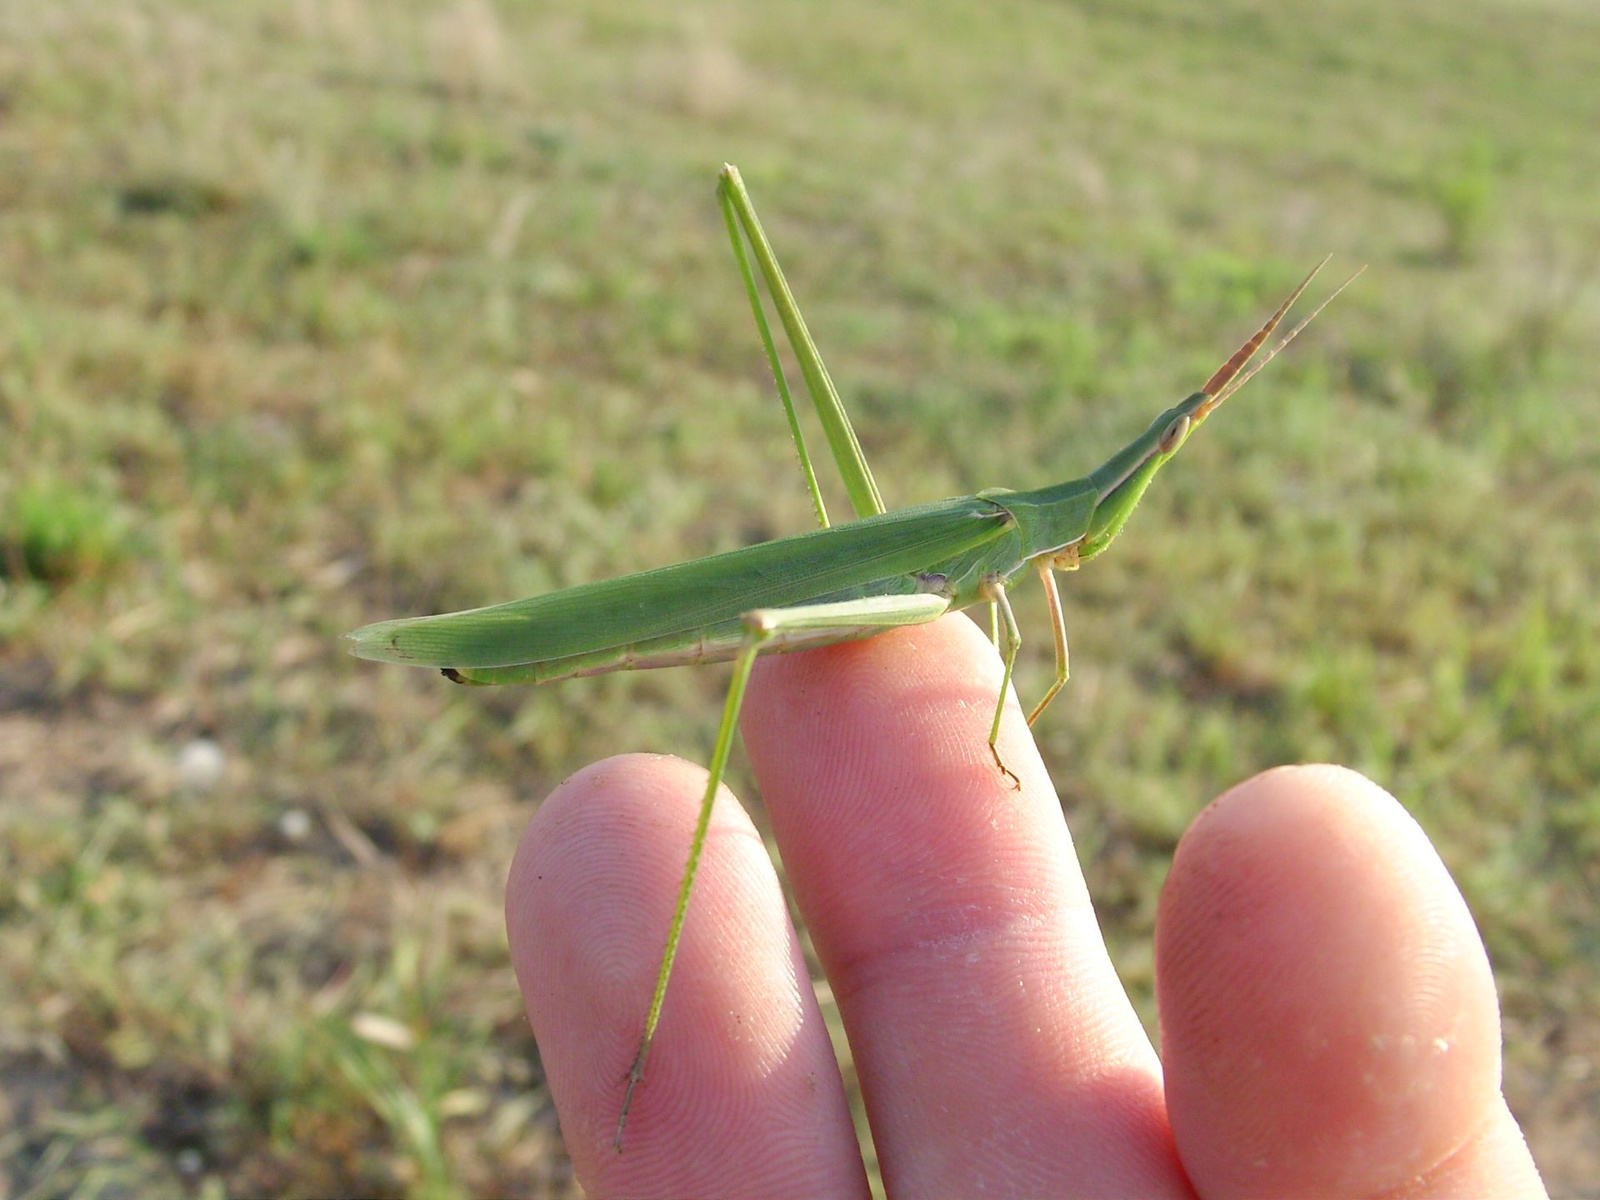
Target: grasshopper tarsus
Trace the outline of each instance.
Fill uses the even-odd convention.
[[[996,766],[1002,776],[1006,779],[1011,790],[1021,791],[1020,778],[1006,766],[997,748],[993,743],[989,745]]]
[[[643,1079],[644,1065],[649,1046],[648,1040],[640,1046],[625,1078],[626,1089],[613,1140],[613,1148],[619,1155],[622,1151],[622,1138],[624,1129],[631,1107],[636,1089]]]

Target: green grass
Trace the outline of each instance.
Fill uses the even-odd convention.
[[[1418,814],[1463,887],[1492,952],[1506,1010],[1507,1091],[1554,1191],[1575,1194],[1600,1176],[1595,862],[1600,860],[1600,435],[1600,142],[1600,21],[1581,3],[1338,0],[1306,10],[1254,0],[1054,5],[584,4],[22,0],[0,8],[0,953],[1,1189],[20,1195],[558,1192],[572,1185],[506,957],[499,910],[508,847],[538,796],[584,761],[626,747],[705,755],[724,673],[685,670],[480,693],[346,659],[334,639],[369,619],[496,601],[805,528],[810,516],[712,195],[723,160],[742,168],[891,504],[1079,475],[1198,381],[1323,251],[1369,274],[1167,471],[1113,554],[1065,582],[1075,679],[1040,731],[1120,967],[1153,1027],[1149,942],[1157,893],[1177,836],[1200,806],[1238,777],[1280,761],[1331,757],[1372,773]],[[1042,605],[1024,596],[1022,692],[1037,693],[1050,669]],[[197,737],[216,739],[227,764],[209,792],[184,781],[178,756]]]

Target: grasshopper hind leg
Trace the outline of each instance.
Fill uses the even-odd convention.
[[[646,1062],[659,1021],[669,980],[682,935],[695,876],[699,867],[717,792],[724,777],[746,689],[754,663],[764,646],[790,635],[834,633],[836,641],[870,632],[932,621],[948,610],[949,600],[934,594],[919,594],[865,597],[856,600],[753,611],[744,614],[745,637],[734,660],[734,670],[708,771],[707,786],[701,804],[641,1039],[626,1078],[626,1086],[613,1144],[620,1154],[623,1133],[638,1087],[643,1081]]]

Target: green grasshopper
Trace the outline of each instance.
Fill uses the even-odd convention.
[[[948,612],[987,602],[993,639],[1003,652],[1004,675],[987,741],[997,769],[1016,787],[995,746],[1021,637],[1006,590],[1030,568],[1044,585],[1054,630],[1055,680],[1027,718],[1031,726],[1069,678],[1067,640],[1054,571],[1071,570],[1104,551],[1120,532],[1152,479],[1202,421],[1302,330],[1348,281],[1246,370],[1249,363],[1327,259],[1309,274],[1256,333],[1196,392],[1159,415],[1145,431],[1086,477],[1028,491],[995,489],[890,512],[885,508],[848,418],[789,290],[736,168],[725,166],[719,179],[718,199],[821,526],[817,530],[687,562],[486,608],[375,623],[348,634],[354,655],[374,660],[434,668],[461,684],[538,683],[614,671],[733,660],[735,664],[697,821],[640,1043],[629,1071],[614,1144],[620,1152],[623,1128],[658,1024],[716,794],[726,767],[748,679],[757,656],[873,636],[892,628],[930,622]],[[745,248],[747,238],[800,365],[858,520],[830,526]]]

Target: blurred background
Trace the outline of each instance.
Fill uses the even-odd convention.
[[[742,169],[891,505],[1081,475],[1201,381],[1322,254],[1370,271],[1184,451],[1109,555],[1064,582],[1075,678],[1039,730],[1118,965],[1153,1035],[1152,914],[1176,838],[1220,789],[1274,762],[1331,758],[1365,771],[1404,801],[1438,845],[1484,932],[1504,1000],[1506,1092],[1555,1193],[1596,1196],[1600,1169],[1600,621],[1600,12],[1579,0],[1117,2],[540,4],[501,0],[10,0],[0,7],[0,1196],[562,1194],[573,1184],[507,958],[500,902],[511,849],[538,798],[583,763],[624,748],[707,755],[727,670],[687,669],[482,691],[345,657],[337,635],[368,620],[500,601],[805,529],[812,518],[713,197],[724,160]],[[1044,606],[1023,588],[1021,694],[1038,695],[1051,671]]]

